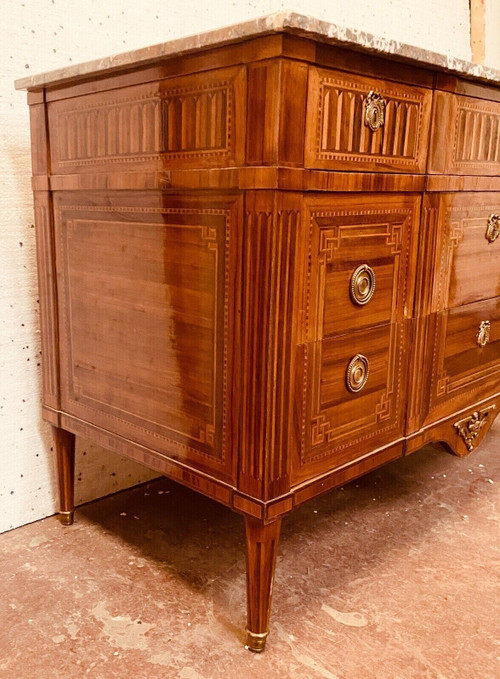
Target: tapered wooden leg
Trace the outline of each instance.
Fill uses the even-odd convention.
[[[58,473],[58,477],[60,504],[59,518],[62,525],[72,525],[74,516],[74,473],[75,451],[75,435],[63,429],[57,427],[53,427],[53,435],[55,446]]]
[[[275,566],[281,523],[281,518],[267,525],[253,518],[245,517],[246,539],[247,587],[247,631],[246,647],[255,652],[260,652],[264,650],[269,630],[269,621]]]

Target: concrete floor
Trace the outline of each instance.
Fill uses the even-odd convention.
[[[430,447],[303,506],[284,522],[279,552],[270,635],[265,654],[253,655],[242,647],[245,618],[245,584],[242,519],[221,506],[163,479],[79,508],[74,526],[63,529],[53,517],[0,536],[0,678],[92,679],[245,679],[249,677],[292,679],[487,679],[499,678],[498,647],[500,628],[499,562],[500,422],[476,453],[462,460]]]

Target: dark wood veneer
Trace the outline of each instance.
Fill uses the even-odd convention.
[[[281,518],[299,504],[431,442],[443,441],[455,454],[463,456],[481,442],[500,408],[500,240],[486,240],[487,221],[500,213],[500,89],[292,35],[276,34],[124,69],[63,81],[29,92],[43,359],[43,416],[54,426],[63,524],[73,519],[74,435],[82,435],[206,495],[245,515],[248,583],[248,646],[257,652],[265,647]],[[386,99],[384,126],[373,132],[365,122],[366,99],[372,89]],[[351,292],[356,281],[363,295],[371,275],[375,286],[365,305]],[[358,392],[352,387],[369,366],[366,383]],[[488,327],[490,340],[479,347],[479,330]],[[365,280],[355,278],[360,268],[371,272]]]

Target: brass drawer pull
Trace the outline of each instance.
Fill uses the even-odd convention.
[[[376,279],[374,270],[368,264],[363,264],[357,268],[351,276],[350,291],[351,298],[354,303],[360,305],[366,305],[374,295]]]
[[[354,393],[361,391],[366,384],[369,374],[369,363],[367,358],[363,355],[357,353],[350,361],[347,367],[346,374],[346,383],[348,390]]]
[[[500,215],[496,214],[491,214],[488,219],[486,231],[485,236],[489,243],[493,243],[497,239],[500,234]]]
[[[369,93],[365,101],[365,123],[372,131],[376,131],[385,124],[385,111],[386,103],[381,94],[372,90]]]
[[[478,346],[482,348],[486,346],[490,339],[490,330],[491,326],[490,321],[481,321],[478,332],[477,337],[477,342]]]

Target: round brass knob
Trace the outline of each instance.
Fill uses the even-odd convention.
[[[482,348],[486,346],[490,339],[490,331],[491,325],[490,321],[481,321],[478,332],[477,337],[477,342],[478,346]]]
[[[365,124],[374,132],[384,125],[385,119],[385,112],[386,102],[380,93],[374,91],[370,91],[365,101]]]
[[[495,214],[491,214],[488,219],[486,231],[485,236],[489,243],[493,243],[497,239],[500,234],[500,215]]]
[[[367,358],[363,355],[357,353],[350,361],[347,367],[346,374],[346,383],[348,390],[354,393],[361,391],[366,384],[369,374],[369,363]]]
[[[368,264],[363,264],[357,268],[351,276],[350,291],[351,298],[353,302],[359,305],[365,305],[370,301],[374,293],[376,279],[374,270]]]

